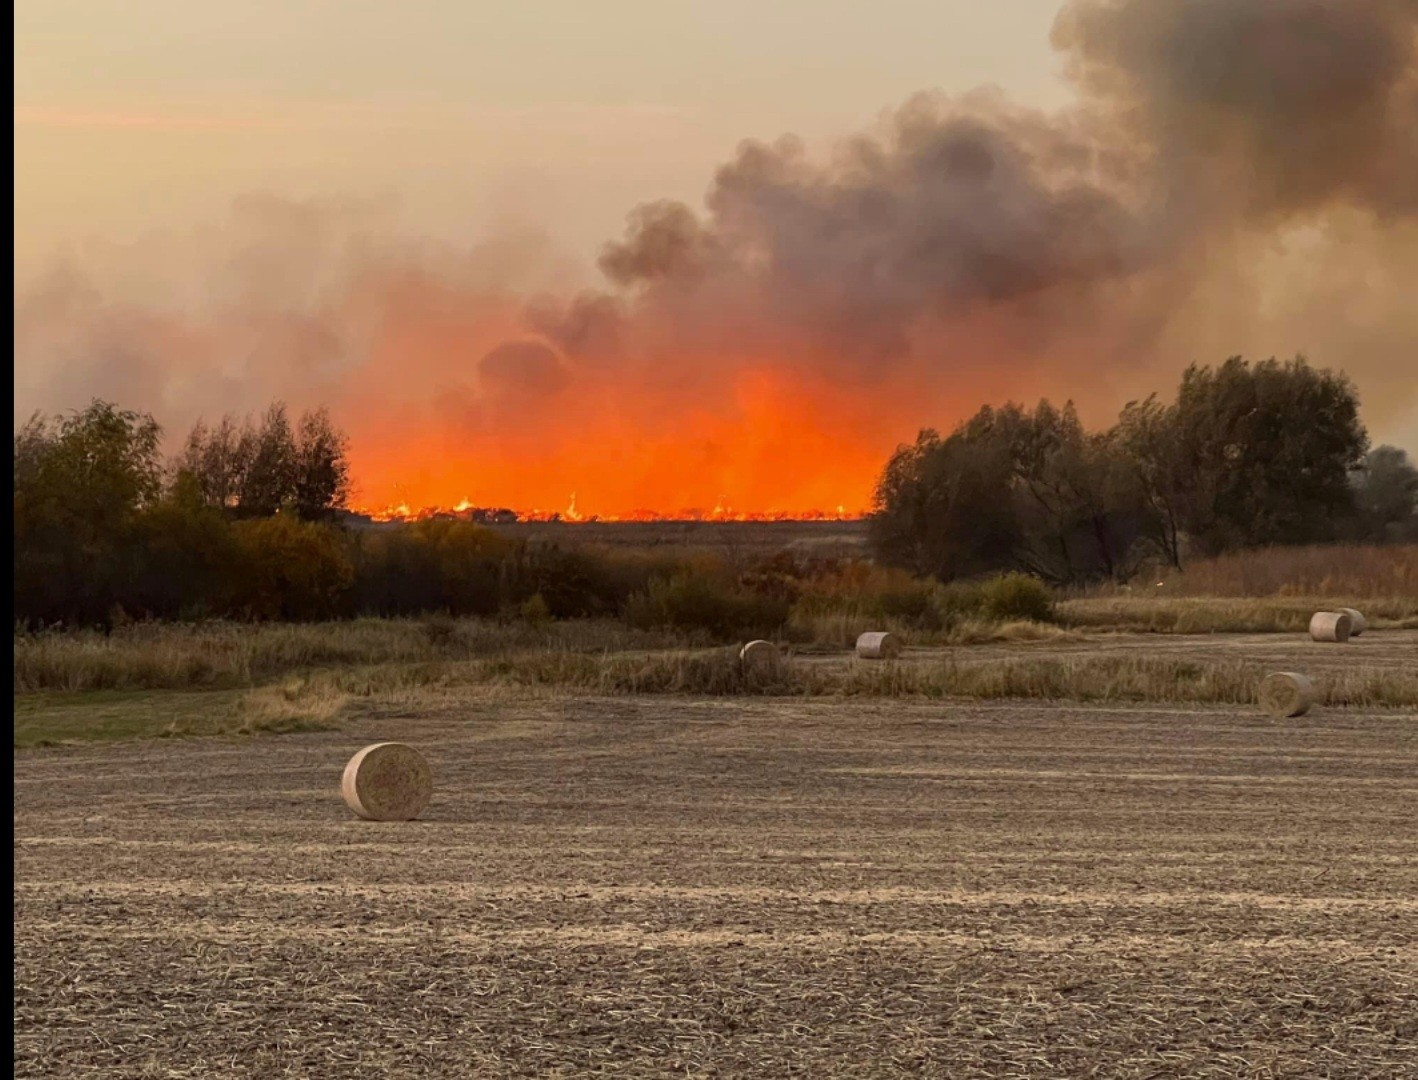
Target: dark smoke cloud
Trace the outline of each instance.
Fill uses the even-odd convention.
[[[566,387],[570,378],[555,351],[540,341],[511,341],[499,345],[487,353],[479,363],[480,384],[489,395],[505,399],[509,404],[532,403],[557,397]]]
[[[692,350],[801,357],[846,378],[868,378],[884,365],[924,366],[948,380],[961,347],[983,349],[998,367],[1030,370],[1020,345],[1063,357],[1089,346],[1103,366],[1145,363],[1180,340],[1173,321],[1222,277],[1232,295],[1260,288],[1229,262],[1258,259],[1251,238],[1306,227],[1333,232],[1326,259],[1351,265],[1362,228],[1334,226],[1329,216],[1355,208],[1405,230],[1418,209],[1418,0],[1072,0],[1058,15],[1053,38],[1082,94],[1078,106],[1059,115],[1019,109],[991,91],[955,98],[921,94],[824,163],[810,159],[797,139],[746,143],[713,180],[703,215],[675,201],[646,204],[631,213],[625,238],[606,247],[599,265],[621,293],[577,304],[569,331],[542,312],[537,325],[575,355],[591,324],[620,347]],[[1394,301],[1388,347],[1373,355],[1316,357],[1322,362],[1377,370],[1412,362],[1418,336],[1413,317]],[[1189,323],[1228,321],[1237,348],[1256,339],[1243,317],[1189,312]],[[1369,282],[1366,307],[1384,309],[1400,280]],[[1283,326],[1268,342],[1269,352],[1305,349]],[[1256,306],[1285,309],[1286,299],[1252,296]],[[1400,269],[1413,269],[1418,257],[1409,242]]]
[[[1072,76],[1092,99],[1117,109],[1136,136],[1155,144],[1161,178],[1176,188],[1201,182],[1213,196],[1239,199],[1247,211],[1259,214],[1303,212],[1339,198],[1398,214],[1418,210],[1418,3],[1413,0],[1071,0],[1056,20],[1053,43],[1069,55]]]
[[[830,164],[816,165],[794,139],[746,143],[714,179],[703,221],[681,203],[657,203],[634,212],[626,240],[607,246],[600,266],[615,283],[642,292],[639,302],[710,331],[718,316],[700,319],[696,301],[714,312],[732,311],[735,338],[762,328],[772,338],[788,332],[822,353],[850,358],[896,358],[907,352],[909,331],[925,315],[952,316],[977,305],[1007,304],[1053,289],[1080,289],[1130,272],[1147,256],[1147,235],[1123,198],[1100,182],[1097,150],[1039,114],[1011,108],[993,97],[983,95],[960,102],[923,95],[893,114],[881,136],[855,139]]]
[[[946,424],[985,398],[1039,394],[1079,397],[1102,420],[1127,396],[1164,386],[1183,364],[1235,354],[1309,352],[1314,362],[1347,369],[1361,385],[1371,423],[1418,434],[1418,317],[1409,294],[1418,278],[1418,0],[1069,0],[1052,34],[1080,97],[1061,114],[1018,108],[995,92],[918,96],[823,161],[792,138],[745,143],[713,179],[702,212],[674,201],[642,205],[599,261],[610,288],[573,292],[543,246],[523,238],[461,253],[401,238],[383,226],[380,207],[244,200],[225,227],[181,253],[134,248],[110,258],[107,272],[69,269],[16,294],[16,393],[24,407],[74,405],[95,392],[153,409],[178,422],[283,396],[294,404],[330,402],[358,440],[364,426],[387,443],[406,427],[438,426],[442,447],[490,452],[489,435],[584,458],[568,431],[632,429],[665,440],[681,437],[674,416],[736,416],[747,384],[774,400],[810,399],[780,387],[812,384],[833,409],[857,400],[861,452],[880,456],[922,423]],[[704,471],[729,449],[703,435]],[[147,299],[125,283],[147,274]]]

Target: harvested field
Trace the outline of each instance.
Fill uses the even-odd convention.
[[[445,695],[415,713],[388,708],[334,730],[269,738],[148,741],[17,752],[15,760],[15,1073],[22,1076],[673,1075],[1030,1077],[1103,1076],[1399,1077],[1415,1075],[1418,1041],[1418,724],[1409,711],[1323,709],[1300,720],[1273,721],[1253,708],[717,698],[555,698],[500,704]],[[427,755],[438,786],[419,823],[358,822],[340,801],[339,774],[355,749],[383,738],[409,742]]]

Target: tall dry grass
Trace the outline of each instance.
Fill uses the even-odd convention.
[[[1168,597],[1346,597],[1358,600],[1404,602],[1418,608],[1418,544],[1384,546],[1352,544],[1279,547],[1232,553],[1189,563],[1182,572],[1173,571],[1161,577],[1158,583],[1136,582],[1132,590],[1151,588]]]
[[[1348,605],[1362,609],[1370,624],[1377,629],[1418,629],[1418,601],[1401,598],[1369,599],[1350,596],[1321,596],[1254,598],[1182,597],[1131,593],[1063,599],[1055,608],[1060,625],[1081,630],[1179,634],[1303,632],[1314,612]]]
[[[569,663],[573,657],[683,649],[708,643],[696,634],[635,630],[615,621],[507,622],[439,617],[419,620],[380,619],[298,624],[137,624],[106,634],[90,631],[14,635],[14,692],[227,688],[262,686],[285,676],[328,668],[414,667],[477,659],[546,654],[551,663]],[[906,620],[845,613],[822,613],[815,622],[799,624],[796,639],[808,649],[849,647],[863,629],[891,629],[920,644],[969,644],[1078,638],[1080,632],[1023,620],[1000,622],[976,618],[963,619],[948,628],[925,633]]]
[[[1060,624],[1077,628],[1185,634],[1223,632],[1303,632],[1313,612],[1345,606],[1360,608],[1376,628],[1418,628],[1418,545],[1322,545],[1266,549],[1234,553],[1191,563],[1183,571],[1137,580],[1127,585],[1103,585],[1070,595],[1055,605]]]
[[[472,661],[323,671],[310,676],[303,691],[319,702],[341,694],[352,700],[397,695],[404,703],[416,702],[419,692],[436,694],[468,687],[554,690],[593,695],[684,694],[715,696],[840,696],[1065,700],[1089,702],[1253,704],[1260,680],[1270,671],[1263,663],[1236,659],[1199,659],[1128,655],[1031,657],[827,665],[786,660],[765,668],[743,666],[732,649],[598,655],[540,650]],[[1358,665],[1316,674],[1318,700],[1332,706],[1418,708],[1418,672]]]
[[[615,621],[502,622],[441,618],[423,619],[369,619],[322,623],[270,623],[134,624],[107,635],[90,631],[14,635],[14,688],[16,692],[245,687],[264,684],[287,674],[323,668],[436,663],[531,650],[577,653],[685,646],[685,636],[632,630]]]

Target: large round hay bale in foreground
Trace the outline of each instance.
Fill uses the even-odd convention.
[[[1363,614],[1356,609],[1346,607],[1337,609],[1337,612],[1347,615],[1351,621],[1350,636],[1355,637],[1360,636],[1367,628],[1367,622]]]
[[[1352,630],[1352,622],[1349,616],[1341,612],[1318,612],[1313,615],[1309,625],[1309,632],[1312,639],[1318,642],[1347,642]]]
[[[361,818],[376,821],[407,821],[416,818],[428,804],[432,793],[431,771],[424,757],[410,746],[393,741],[367,746],[352,757],[344,770],[341,787],[345,803]]]
[[[902,642],[898,636],[889,632],[865,632],[858,637],[856,644],[856,656],[865,659],[896,659],[902,651]]]
[[[1266,676],[1261,682],[1258,696],[1260,705],[1275,718],[1286,718],[1302,716],[1310,710],[1316,698],[1312,682],[1304,675],[1291,672],[1278,672]]]
[[[751,641],[744,645],[741,650],[739,656],[741,663],[746,670],[764,670],[769,669],[780,660],[780,652],[777,646],[769,641],[760,639]]]

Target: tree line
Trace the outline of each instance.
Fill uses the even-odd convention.
[[[14,436],[14,591],[16,619],[28,623],[108,623],[121,611],[142,617],[214,614],[281,615],[280,592],[337,591],[344,571],[318,523],[329,522],[345,504],[349,485],[346,441],[323,409],[305,412],[293,426],[283,404],[272,405],[258,421],[224,418],[214,429],[198,423],[173,462],[161,455],[161,429],[153,417],[97,400],[85,409],[59,418],[35,414]]]
[[[929,428],[893,454],[879,481],[869,531],[879,561],[945,580],[1001,570],[1023,570],[1055,584],[1130,578],[1150,563],[1180,568],[1186,558],[1245,548],[1349,540],[1392,542],[1418,540],[1418,472],[1403,451],[1386,445],[1370,451],[1354,387],[1344,375],[1313,368],[1302,358],[1249,364],[1237,356],[1216,367],[1191,366],[1183,375],[1174,401],[1166,404],[1155,396],[1126,405],[1114,426],[1102,432],[1086,432],[1072,404],[985,407],[944,438]]]
[[[170,461],[163,456],[161,430],[151,416],[100,401],[61,417],[34,416],[14,437],[14,603],[18,624],[104,625],[144,618],[302,619],[447,611],[455,614],[628,615],[648,605],[693,610],[699,623],[765,622],[796,586],[779,572],[731,581],[654,553],[592,553],[530,543],[471,523],[434,521],[380,532],[343,528],[339,519],[350,489],[346,439],[322,409],[292,419],[280,403],[253,420],[197,424]],[[1180,566],[1189,558],[1238,548],[1335,540],[1418,541],[1418,472],[1401,449],[1368,447],[1353,388],[1344,377],[1297,361],[1248,364],[1235,358],[1215,368],[1189,368],[1170,404],[1153,397],[1128,405],[1110,430],[1087,432],[1071,405],[985,407],[944,438],[929,429],[890,458],[879,481],[869,535],[877,561],[942,581],[1019,569],[1053,584],[1132,576],[1151,563]]]
[[[198,423],[172,461],[162,457],[160,428],[151,416],[97,400],[85,409],[62,417],[35,416],[14,438],[14,603],[19,626],[112,626],[132,620],[218,618],[284,620],[436,613],[530,618],[621,617],[646,628],[681,624],[723,637],[747,630],[769,633],[787,617],[788,602],[774,579],[745,583],[721,567],[699,567],[685,557],[648,552],[590,552],[528,542],[470,522],[433,520],[380,531],[344,528],[339,515],[349,492],[346,440],[320,409],[293,422],[279,403],[254,422],[225,418],[213,427]]]

